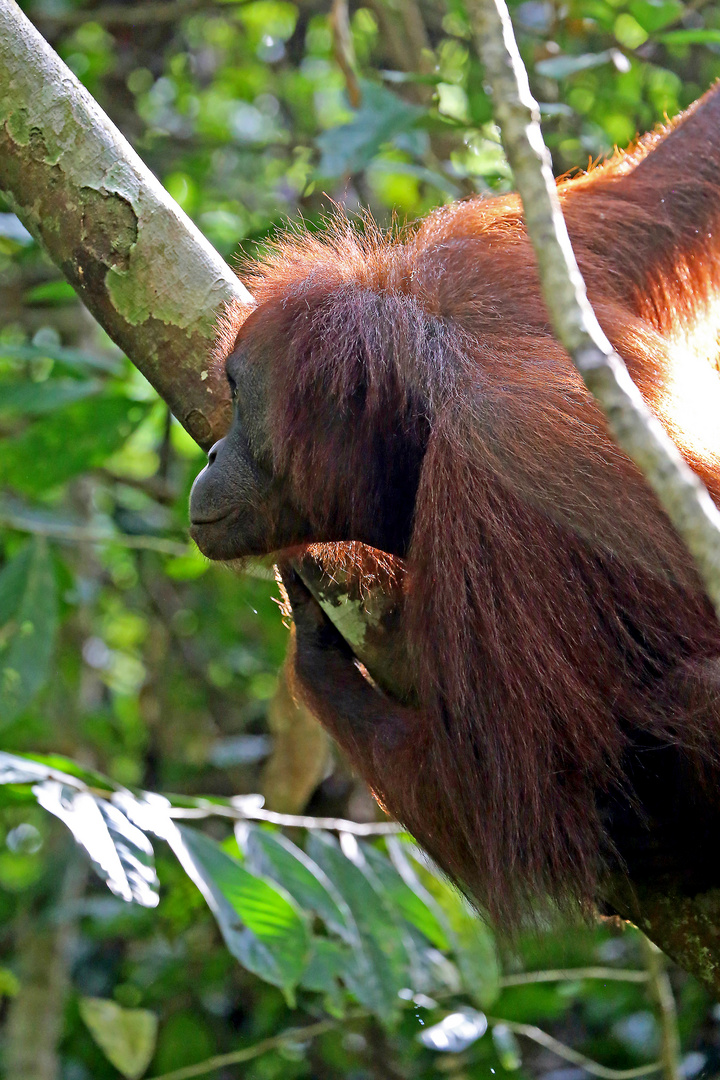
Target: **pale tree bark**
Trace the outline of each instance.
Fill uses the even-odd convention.
[[[229,300],[247,301],[248,297],[221,258],[171,200],[124,139],[11,0],[0,0],[0,189],[28,229],[37,237],[101,324],[161,394],[185,428],[205,447],[224,433],[228,415],[227,391],[221,376],[208,365],[216,308]],[[305,559],[302,574],[329,615],[379,685],[397,699],[413,702],[415,694],[404,642],[399,596],[377,591],[361,599],[338,580],[324,579],[318,567]],[[688,900],[633,889],[631,884],[618,889],[612,899],[617,910],[636,921],[654,942],[717,994],[720,990],[720,892]]]
[[[70,983],[70,970],[73,945],[77,931],[76,905],[84,890],[88,869],[77,852],[71,848],[71,853],[65,865],[58,894],[40,913],[25,912],[18,917],[17,944],[19,987],[17,995],[12,999],[7,1018],[5,1038],[5,1080],[58,1080],[60,1073],[58,1048],[64,1025],[64,1014]]]

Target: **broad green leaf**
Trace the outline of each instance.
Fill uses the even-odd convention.
[[[371,845],[363,845],[363,852],[385,894],[395,906],[403,917],[417,929],[434,945],[439,949],[445,951],[449,948],[448,938],[436,911],[432,910],[434,901],[415,878],[416,889],[403,879],[398,871],[384,855]]]
[[[16,755],[0,752],[0,784],[30,782],[34,783],[43,779],[56,779],[82,790],[87,786],[104,789],[110,794],[117,789],[117,785],[107,777],[100,773],[83,767],[65,756],[58,754],[48,754]],[[10,779],[14,770],[16,775],[26,772],[28,780]]]
[[[77,782],[72,774],[67,775],[47,764],[45,760],[0,752],[0,785],[15,784],[33,784],[51,778],[64,782],[83,790],[85,786],[81,781]]]
[[[47,679],[54,649],[58,618],[56,577],[46,541],[38,537],[29,542],[0,572],[0,727],[11,723],[30,703]]]
[[[309,958],[309,935],[307,926],[292,899],[276,886],[251,873],[225,852],[216,842],[194,829],[183,827],[175,830],[182,843],[182,849],[167,836],[183,866],[200,888],[214,913],[229,949],[245,967],[267,981],[282,988],[290,1000]]]
[[[247,29],[259,39],[266,35],[286,41],[292,36],[298,19],[298,7],[286,0],[254,0],[252,2],[244,4],[239,8],[237,16]]]
[[[360,1003],[373,1012],[385,1023],[392,1023],[396,1018],[399,1006],[398,992],[407,986],[409,981],[409,958],[398,921],[382,892],[373,887],[367,876],[344,855],[335,839],[325,834],[311,833],[308,842],[308,853],[325,872],[349,906],[360,934],[360,944],[353,954],[354,968],[345,972],[344,977],[346,983]]]
[[[720,29],[685,29],[672,31],[659,35],[656,40],[663,44],[668,45],[714,44],[720,44]]]
[[[312,943],[312,949],[309,961],[301,981],[303,987],[316,991],[330,992],[338,978],[342,976],[350,956],[348,948],[332,939],[315,937]]]
[[[39,383],[26,382],[0,385],[0,414],[8,413],[13,414],[38,416],[50,412],[99,393],[103,385],[99,380],[64,378],[58,378]]]
[[[378,152],[382,145],[392,140],[394,136],[413,127],[423,112],[418,106],[408,104],[384,87],[369,82],[362,84],[362,104],[350,122],[331,129],[320,135],[315,142],[323,153],[316,172],[322,177],[336,177],[362,170]]]
[[[353,957],[349,947],[331,939],[315,937],[313,941],[310,959],[301,980],[301,984],[305,989],[324,994],[324,1006],[331,1015],[340,1016],[344,1014],[344,994],[338,980],[343,979],[348,969],[352,967]]]
[[[86,400],[77,402],[58,413],[49,416],[32,424],[17,437],[6,440],[3,445],[1,480],[15,489],[39,495],[91,467],[100,465],[118,449],[148,412],[150,405],[118,397],[107,397],[96,400]]]
[[[632,0],[629,6],[629,11],[641,26],[649,33],[653,33],[678,20],[684,11],[684,5],[678,0]]]
[[[249,868],[256,874],[267,877],[284,887],[300,906],[317,914],[331,930],[346,940],[357,941],[357,932],[350,909],[322,869],[304,852],[283,835],[251,826],[248,832],[246,843],[246,852]]]
[[[125,901],[132,901],[149,908],[157,906],[159,885],[155,871],[152,845],[143,832],[128,820],[119,808],[103,799],[95,798],[90,792],[78,790],[53,778],[37,783],[33,789],[39,805],[60,819],[71,831],[75,839],[87,852],[97,873],[107,884],[111,891]]]
[[[154,1054],[157,1038],[158,1023],[156,1015],[148,1010],[123,1008],[113,1000],[89,997],[79,999],[79,1013],[95,1041],[109,1060],[127,1080],[136,1080],[144,1074]]]
[[[479,916],[455,887],[437,871],[431,869],[425,855],[412,845],[406,844],[403,849],[416,860],[421,881],[441,908],[448,926],[451,946],[466,992],[483,1008],[489,1007],[496,999],[500,990],[499,978],[500,972],[494,937],[490,928]]]

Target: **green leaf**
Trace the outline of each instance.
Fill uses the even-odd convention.
[[[657,40],[662,44],[671,45],[712,44],[720,44],[720,29],[683,29],[665,33],[658,36]]]
[[[245,846],[248,863],[253,872],[271,879],[284,887],[300,906],[317,914],[331,930],[346,940],[357,941],[357,931],[350,909],[322,869],[304,852],[282,834],[266,830],[250,825]]]
[[[654,33],[663,27],[678,20],[684,11],[684,5],[678,0],[632,0],[629,6],[629,11],[641,26],[649,33]]]
[[[0,572],[0,727],[11,723],[29,704],[47,679],[54,649],[58,618],[56,577],[46,541],[38,536],[28,543]]]
[[[413,127],[422,114],[423,110],[402,100],[386,88],[365,81],[362,85],[362,105],[350,122],[331,129],[320,135],[316,141],[322,155],[317,169],[318,175],[329,178],[357,172],[363,169],[379,151],[382,145],[392,140],[394,136]]]
[[[291,898],[276,886],[252,874],[233,858],[226,854],[216,842],[194,829],[183,827],[177,829],[184,850],[174,843],[173,848],[186,870],[201,890],[216,918],[229,949],[246,968],[284,991],[289,1001],[293,1000],[293,990],[300,979],[309,957],[309,935],[307,926]]]
[[[30,288],[24,294],[25,304],[45,304],[57,306],[75,302],[77,298],[77,294],[71,285],[63,280],[42,283]]]
[[[88,792],[54,779],[49,779],[35,785],[33,790],[39,805],[54,815],[70,829],[77,843],[85,849],[97,873],[114,894],[128,902],[133,901],[148,909],[157,906],[159,885],[154,866],[154,855],[151,843],[142,831],[132,823],[118,807]]]
[[[456,888],[443,877],[429,868],[427,859],[424,854],[409,844],[403,846],[408,855],[413,855],[421,869],[421,880],[441,908],[447,922],[452,950],[466,991],[481,1007],[488,1008],[496,999],[500,991],[500,971],[493,933],[488,925],[482,920]]]
[[[138,1080],[146,1070],[154,1054],[157,1039],[158,1021],[154,1013],[144,1009],[125,1009],[113,1000],[87,997],[79,999],[79,1013],[95,1041],[111,1063],[129,1080]]]
[[[384,855],[371,845],[363,845],[363,852],[385,894],[396,907],[402,916],[440,950],[445,951],[449,949],[448,938],[436,911],[433,899],[422,887],[417,879],[410,885],[411,878],[404,880],[398,871]]]
[[[331,1015],[338,1016],[344,1015],[344,995],[338,981],[344,978],[346,971],[352,967],[352,952],[348,947],[331,939],[317,937],[313,939],[311,956],[300,983],[305,989],[324,994],[324,1006]]]
[[[76,786],[78,790],[85,790],[85,785],[81,782],[75,782],[75,778],[71,775],[66,776],[52,767],[47,765],[46,762],[29,757],[0,752],[0,785],[34,784],[52,777],[57,780],[68,782],[70,786]]]
[[[49,754],[17,755],[0,752],[0,784],[30,782],[34,783],[41,779],[59,779],[72,785],[74,780],[80,781],[76,786],[81,790],[87,786],[106,789],[109,795],[117,789],[117,785],[101,773],[84,768],[65,756],[58,754]],[[26,780],[10,778],[24,773],[28,776]]]
[[[97,380],[65,378],[47,379],[41,383],[26,382],[0,385],[0,413],[37,416],[50,412],[99,393],[103,384]]]
[[[79,401],[63,410],[29,426],[19,436],[4,442],[2,478],[3,482],[19,490],[38,495],[88,469],[100,465],[121,446],[149,410],[150,404],[131,401],[120,397],[108,397],[97,400]]]
[[[345,982],[360,1003],[374,1013],[385,1023],[395,1022],[399,1007],[399,991],[407,987],[409,980],[409,958],[399,923],[386,899],[361,870],[343,854],[337,842],[327,834],[311,833],[308,842],[308,853],[329,877],[351,910],[360,935],[360,943],[353,955],[354,965],[344,973]]]
[[[303,987],[318,992],[331,992],[336,984],[336,980],[342,976],[347,965],[350,954],[346,947],[331,939],[317,937],[313,939],[311,956],[301,981]]]

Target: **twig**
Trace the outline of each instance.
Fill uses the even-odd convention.
[[[281,1047],[287,1043],[300,1042],[312,1039],[336,1027],[341,1021],[334,1019],[327,1019],[304,1027],[288,1029],[276,1036],[270,1037],[243,1049],[211,1057],[200,1063],[180,1068],[154,1077],[150,1080],[187,1080],[224,1067],[244,1062]],[[355,1014],[343,1018],[343,1025],[350,1019],[357,1018]]]
[[[361,101],[361,93],[357,73],[355,53],[349,19],[348,4],[347,0],[333,0],[329,21],[333,39],[333,50],[335,58],[345,78],[347,92],[350,105],[355,109],[359,108]]]
[[[91,530],[81,526],[66,525],[59,523],[33,521],[11,513],[1,513],[0,518],[0,527],[8,528],[65,542],[95,544],[114,543],[128,548],[154,551],[173,556],[186,556],[192,551],[190,545],[155,536],[133,536],[109,532]]]
[[[376,836],[401,834],[406,831],[396,822],[376,822],[362,823],[340,818],[318,817],[280,813],[260,808],[246,808],[209,803],[204,807],[173,807],[168,810],[169,816],[175,819],[201,819],[214,816],[229,818],[233,820],[252,820],[263,821],[285,827],[290,827],[350,833],[357,836]]]
[[[541,1029],[535,1026],[488,1016],[488,1023],[503,1025],[516,1034],[523,1036],[550,1050],[560,1057],[584,1069],[589,1073],[604,1080],[628,1080],[653,1074],[661,1070],[662,1066],[659,1062],[626,1070],[617,1070],[602,1065],[560,1042]]]
[[[642,947],[647,969],[650,991],[656,1001],[661,1037],[661,1062],[664,1080],[680,1080],[680,1042],[676,1006],[662,951],[644,935],[642,935]]]
[[[635,982],[640,983],[649,981],[651,977],[648,971],[614,968],[599,966],[591,966],[586,968],[545,970],[504,976],[500,978],[500,984],[503,988],[530,984],[568,980],[597,979],[601,980]]]
[[[660,423],[650,412],[625,365],[602,330],[587,297],[584,281],[577,265],[558,198],[549,155],[542,138],[539,109],[531,93],[527,73],[520,56],[505,0],[469,0],[468,9],[477,43],[493,93],[496,117],[501,129],[503,143],[522,201],[527,229],[538,263],[543,294],[555,333],[603,411],[615,441],[640,468],[692,556],[711,602],[720,617],[720,514],[703,484],[688,466]]]

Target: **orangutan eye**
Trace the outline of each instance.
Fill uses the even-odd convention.
[[[232,377],[228,372],[226,375],[231,394],[232,399],[235,404],[237,402],[238,394],[238,389],[237,385]]]

